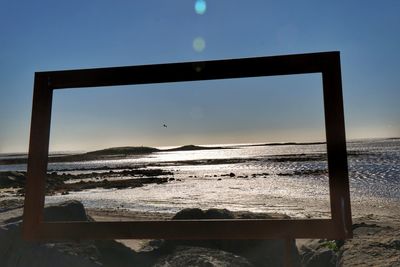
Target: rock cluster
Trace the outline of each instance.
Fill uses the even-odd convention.
[[[198,247],[212,251],[220,251],[227,252],[235,256],[230,259],[244,259],[249,262],[253,266],[283,266],[286,259],[284,257],[284,240],[170,240],[161,242],[159,240],[157,244],[159,250],[169,255],[174,254],[176,250],[184,251],[189,248]],[[270,219],[271,217],[267,215],[254,214],[249,212],[235,213],[225,209],[213,209],[203,210],[195,208],[190,208],[179,211],[173,218],[173,220],[192,219]],[[300,258],[294,242],[292,242],[290,261],[292,262],[292,266],[300,266]],[[170,264],[171,259],[168,255],[164,260]],[[234,263],[225,265],[208,265],[211,266],[230,266]],[[180,266],[178,265],[159,265],[162,266]]]
[[[72,266],[77,267],[124,266],[152,266],[157,258],[150,253],[137,253],[129,248],[113,240],[64,242],[32,242],[26,241],[21,238],[21,218],[12,218],[0,226],[0,266],[5,267],[54,267],[52,266],[68,267]],[[57,205],[46,207],[44,211],[44,219],[47,221],[87,221],[91,220],[81,203],[77,201],[69,201]]]
[[[53,172],[47,174],[46,179],[46,195],[58,193],[66,194],[70,191],[78,191],[96,188],[115,188],[119,189],[126,188],[132,188],[154,183],[159,184],[166,183],[171,178],[163,177],[174,173],[158,169],[127,169],[129,170],[115,171],[111,170],[107,172],[94,172],[76,175],[63,173]],[[19,194],[23,195],[26,181],[26,172],[7,171],[3,172],[0,172],[0,188],[17,188]],[[127,179],[127,177],[132,177],[131,179]]]
[[[2,267],[39,266],[47,267],[54,266],[87,266],[91,267],[102,266],[240,266],[284,266],[284,240],[154,240],[150,241],[146,247],[137,252],[114,240],[63,242],[26,242],[21,237],[21,218],[17,217],[4,221],[0,228],[0,258]],[[336,266],[339,262],[345,265],[352,264],[359,254],[358,246],[365,246],[366,251],[372,251],[368,257],[372,257],[372,252],[377,251],[376,247],[393,262],[399,259],[398,253],[400,246],[399,239],[388,238],[379,243],[365,244],[357,240],[351,240],[345,243],[325,240],[310,240],[302,245],[299,251],[293,241],[291,257],[292,266]],[[192,219],[243,219],[278,218],[274,215],[258,214],[247,212],[234,212],[224,209],[214,209],[204,210],[196,209],[185,209],[174,215],[173,220]],[[69,201],[44,208],[44,217],[45,221],[88,221],[93,220],[87,214],[82,204],[77,201]],[[389,231],[390,229],[382,228],[377,226],[360,224],[355,226],[356,233],[361,234],[366,231]],[[280,219],[289,217],[281,215]]]

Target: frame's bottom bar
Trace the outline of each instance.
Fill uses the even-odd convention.
[[[41,240],[71,240],[94,239],[184,239],[188,240],[193,239],[274,239],[297,238],[316,238],[339,239],[350,238],[352,235],[346,235],[345,230],[337,228],[331,219],[309,219],[307,220],[182,220],[158,221],[105,222],[54,222],[42,223],[34,239]]]

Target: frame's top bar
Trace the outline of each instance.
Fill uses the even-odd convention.
[[[39,72],[35,74],[37,78],[46,78],[49,89],[67,88],[90,87],[141,84],[188,81],[234,78],[254,77],[278,75],[298,74],[324,72],[331,63],[339,62],[340,52],[336,51],[328,52],[262,57],[232,59],[177,63],[118,67],[85,69]]]

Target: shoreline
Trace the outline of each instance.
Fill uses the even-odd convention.
[[[207,208],[227,209],[235,214],[239,214],[245,212],[251,212],[257,214],[265,214],[278,216],[281,215],[287,215],[294,219],[311,219],[330,218],[330,210],[327,201],[316,201],[312,199],[307,199],[280,199],[281,206],[264,205],[270,208],[265,211],[255,211],[250,208],[237,210],[226,207],[216,205],[207,207],[201,207],[193,205],[189,208],[194,208],[209,209]],[[167,220],[172,218],[177,211],[173,210],[169,211],[159,211],[141,210],[133,208],[116,206],[108,208],[102,207],[93,207],[85,205],[87,211],[95,220],[104,221],[108,219],[115,221],[116,220],[124,221],[133,220]],[[369,199],[365,200],[359,199],[356,200],[352,199],[351,204],[351,210],[353,219],[371,216],[376,216],[400,222],[400,200],[382,199]],[[0,214],[19,209],[22,211],[24,198],[20,196],[15,196],[12,191],[1,190],[0,205]],[[315,208],[316,212],[311,212],[307,214],[301,211],[298,212],[303,216],[294,216],[285,212],[283,207],[288,206],[292,203],[300,203],[301,200],[303,205],[310,204],[312,200]],[[68,200],[62,200],[44,204],[47,206],[56,205]],[[177,210],[180,210],[186,207],[178,207]],[[71,198],[70,200],[76,200],[75,198]]]

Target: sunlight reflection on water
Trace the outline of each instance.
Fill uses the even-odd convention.
[[[176,180],[161,185],[153,184],[131,189],[109,190],[99,189],[73,193],[65,196],[53,196],[45,198],[48,203],[71,199],[80,199],[87,207],[98,208],[115,208],[121,205],[128,209],[140,211],[151,211],[174,212],[187,207],[214,208],[227,208],[233,210],[243,210],[267,212],[275,211],[284,212],[292,216],[303,217],[309,214],[318,214],[322,217],[329,216],[329,202],[328,181],[326,173],[317,171],[327,169],[327,163],[324,157],[325,145],[311,145],[297,146],[290,145],[286,146],[237,146],[232,149],[225,149],[167,152],[158,152],[142,157],[135,157],[119,160],[109,160],[69,163],[49,163],[49,169],[56,170],[107,167],[144,166],[172,171],[174,175],[165,175]],[[348,143],[351,200],[362,202],[374,200],[384,202],[391,199],[400,201],[400,140],[374,140]],[[276,160],[285,157],[295,156],[296,160]],[[309,170],[318,172],[306,174]],[[307,160],[297,160],[303,156]]]

